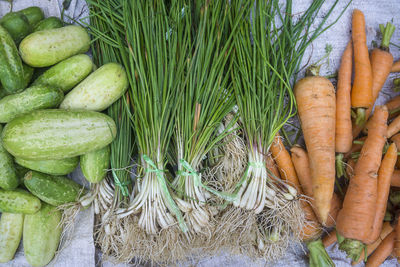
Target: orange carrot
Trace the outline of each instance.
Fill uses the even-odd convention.
[[[395,62],[394,62],[391,69],[391,72],[400,72],[400,60],[399,60]]]
[[[359,124],[365,122],[365,110],[373,104],[372,83],[372,72],[368,49],[366,42],[365,20],[364,15],[360,10],[356,9],[353,11],[352,24],[352,33],[354,61],[354,70],[355,72],[353,85],[351,93],[351,101],[352,107],[357,109],[357,117]]]
[[[388,222],[384,222],[386,223],[383,223],[382,229],[379,237],[373,244],[367,245],[367,257],[371,255],[374,250],[378,247],[385,238],[387,236],[393,231],[393,226]],[[364,253],[361,253],[361,255],[358,261],[354,262],[353,260],[352,265],[355,265],[359,263],[364,260]]]
[[[347,163],[346,169],[346,173],[349,179],[350,178],[354,175],[354,168],[356,163],[353,159],[349,159]]]
[[[388,101],[385,105],[387,106],[389,113],[389,118],[393,118],[400,114],[400,96],[396,96]]]
[[[312,185],[312,181],[307,152],[304,149],[297,145],[296,145],[291,148],[292,159],[301,187],[305,195],[310,198],[311,205],[314,209],[316,213],[315,207],[316,207],[313,196]],[[341,208],[341,200],[336,193],[333,193],[331,202],[331,206],[330,210],[326,224],[327,228],[335,225],[336,218],[338,213]]]
[[[398,149],[400,148],[400,133],[398,134],[393,135],[390,139],[393,143],[395,143]],[[399,167],[400,169],[400,158],[398,158],[397,161],[396,165],[398,169]]]
[[[356,262],[363,248],[363,243],[367,241],[374,221],[377,201],[377,173],[381,162],[382,152],[386,139],[387,122],[388,112],[386,106],[378,106],[375,110],[375,112],[371,119],[371,123],[367,138],[361,151],[360,156],[355,166],[354,175],[351,179],[344,199],[343,206],[338,215],[336,227],[339,234],[346,239],[340,245],[340,249],[346,251],[348,256]]]
[[[398,187],[400,187],[400,170],[394,170],[391,180],[391,186]]]
[[[326,234],[325,236],[322,240],[323,243],[325,247],[328,247],[336,242],[337,242],[337,238],[336,231],[334,228],[330,233]]]
[[[367,260],[366,267],[377,267],[381,265],[392,252],[394,247],[396,232],[394,231],[387,236],[385,238]]]
[[[377,240],[381,231],[382,226],[386,211],[389,194],[391,180],[397,159],[397,150],[396,146],[393,142],[389,147],[389,148],[384,157],[379,168],[378,175],[378,189],[377,196],[376,213],[374,223],[373,223],[371,232],[368,236],[368,240],[365,241],[366,244],[371,244]]]
[[[318,76],[310,76],[304,78],[297,82],[294,88],[294,92],[297,103],[300,120],[309,157],[310,166],[313,188],[313,194],[318,217],[323,225],[327,222],[335,181],[335,121],[336,111],[334,87],[328,79]]]
[[[336,152],[341,153],[346,153],[351,149],[353,137],[352,134],[351,111],[351,89],[352,67],[352,42],[350,41],[347,46],[342,56],[340,68],[338,74],[337,88],[336,95],[336,118],[335,141],[335,146]]]
[[[395,256],[396,256],[398,262],[400,263],[400,220],[398,220],[396,225],[395,232],[396,233],[394,247]]]
[[[400,116],[397,116],[389,125],[387,131],[387,138],[393,137],[392,136],[400,131]]]
[[[272,174],[273,175],[272,178],[275,179],[275,178],[280,179],[281,177],[275,162],[272,156],[268,156],[267,159],[266,163],[266,167]]]

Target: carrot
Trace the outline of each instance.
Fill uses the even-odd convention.
[[[391,180],[391,186],[398,187],[400,187],[400,170],[394,170]]]
[[[337,238],[336,231],[334,228],[330,233],[326,234],[325,236],[322,240],[323,243],[325,247],[328,247],[336,242],[337,242]]]
[[[340,245],[339,248],[347,252],[347,255],[355,261],[357,260],[364,246],[363,242],[367,241],[375,218],[375,214],[377,197],[377,174],[381,161],[383,148],[386,140],[385,136],[387,128],[387,123],[388,112],[386,106],[378,106],[375,110],[375,112],[371,119],[371,123],[367,138],[361,151],[360,156],[355,166],[354,175],[350,180],[348,188],[344,199],[343,206],[338,215],[336,227],[339,234],[346,238]]]
[[[392,136],[400,131],[400,116],[397,116],[389,125],[387,131],[387,136],[388,138],[392,137]]]
[[[400,133],[394,135],[389,139],[394,143],[395,143],[397,148],[399,149],[400,147]],[[398,169],[399,167],[400,169],[400,158],[398,158],[397,161],[396,165]]]
[[[344,159],[349,159],[354,152],[359,152],[361,149],[363,145],[366,138],[366,136],[361,138],[360,138],[353,141],[353,143],[352,147],[349,152],[344,155]]]
[[[268,156],[267,158],[266,165],[267,170],[269,170],[273,176],[272,177],[274,180],[275,178],[279,179],[281,178],[276,164],[272,156]]]
[[[400,263],[400,220],[398,220],[396,225],[395,232],[396,233],[395,238],[394,248],[395,256],[396,257],[398,262]]]
[[[351,149],[352,145],[353,136],[352,136],[351,113],[351,89],[352,67],[352,42],[350,41],[347,45],[345,50],[342,56],[340,68],[338,74],[337,88],[336,95],[336,117],[335,140],[335,148],[337,153],[346,153]]]
[[[313,188],[313,194],[315,201],[316,213],[322,224],[325,225],[328,218],[335,180],[335,121],[336,111],[334,87],[328,79],[320,76],[310,76],[304,78],[297,82],[294,88],[294,92],[297,103],[300,120],[309,157],[310,166]]]
[[[366,267],[377,267],[381,265],[392,252],[394,247],[396,232],[392,231],[389,235],[385,237],[385,238],[367,260],[366,265]]]
[[[372,83],[372,71],[369,56],[368,48],[366,43],[365,19],[363,14],[360,10],[356,9],[353,11],[352,24],[352,33],[354,60],[354,70],[355,72],[353,85],[351,93],[351,106],[357,110],[357,124],[360,125],[365,121],[365,110],[373,104]]]
[[[365,242],[366,244],[370,244],[374,242],[378,239],[382,226],[386,211],[390,188],[391,179],[393,174],[394,169],[397,159],[397,150],[396,146],[393,142],[389,147],[389,148],[384,157],[379,168],[378,175],[378,189],[377,196],[376,213],[374,223],[373,223],[371,232]]]
[[[308,155],[304,149],[297,145],[296,145],[291,148],[292,160],[302,189],[305,195],[310,198],[311,205],[314,209],[316,213],[315,206],[316,208],[315,202],[313,197],[311,172],[310,171]],[[331,202],[331,206],[326,224],[327,228],[335,225],[336,218],[339,211],[341,207],[341,200],[336,193],[333,193]]]
[[[400,95],[389,100],[385,105],[387,106],[389,113],[389,118],[393,118],[400,114]]]
[[[391,72],[400,72],[400,60],[399,60],[395,62],[394,62],[391,69]]]
[[[356,163],[353,159],[349,159],[347,163],[346,170],[347,177],[350,178],[354,175],[354,168]]]
[[[384,222],[386,223],[383,223],[382,229],[379,237],[373,244],[367,245],[367,253],[366,251],[367,257],[371,255],[373,251],[377,248],[387,235],[388,236],[393,230],[393,226],[388,222]],[[356,265],[362,261],[364,260],[364,254],[366,253],[361,253],[361,255],[358,261],[354,262],[353,260],[352,265]]]

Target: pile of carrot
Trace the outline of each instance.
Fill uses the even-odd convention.
[[[310,251],[310,264],[315,267],[319,264],[334,265],[326,251],[321,249],[337,242],[341,250],[345,251],[354,264],[364,260],[367,266],[378,266],[388,257],[392,255],[400,259],[400,220],[395,216],[400,205],[400,181],[400,160],[398,160],[398,148],[400,148],[400,96],[394,98],[382,106],[374,106],[376,99],[391,72],[400,72],[400,60],[394,63],[389,48],[390,40],[395,28],[391,23],[379,26],[383,36],[381,45],[369,52],[366,40],[366,26],[364,14],[359,10],[354,10],[352,20],[352,36],[343,53],[339,70],[336,90],[330,81],[314,72],[296,83],[294,90],[301,127],[305,143],[305,148],[295,144],[288,152],[284,147],[280,136],[276,137],[271,149],[272,156],[266,164],[272,173],[277,173],[281,179],[293,185],[304,197],[303,210],[309,223],[303,229],[303,238]],[[321,228],[335,226],[334,230],[323,238]]]

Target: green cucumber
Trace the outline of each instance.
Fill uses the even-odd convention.
[[[42,173],[34,171],[29,171],[24,178],[24,183],[27,189],[34,195],[46,203],[50,204],[54,206],[58,206],[67,203],[73,202],[77,200],[82,189],[80,185],[65,176],[55,176]]]
[[[37,212],[41,208],[41,203],[39,199],[27,191],[22,189],[6,190],[0,189],[0,211],[2,212],[17,213],[32,214]]]
[[[41,109],[57,107],[62,101],[64,96],[62,90],[52,87],[39,85],[30,87],[20,93],[15,94],[11,95],[5,97],[0,100],[0,123],[7,123],[16,117],[34,110]]]
[[[59,88],[64,92],[68,92],[70,90],[85,78],[89,75],[93,67],[93,63],[89,56],[83,54],[79,54],[64,60],[60,62],[46,71],[34,81],[33,85],[41,84],[53,86]]]
[[[60,28],[38,31],[27,36],[20,44],[19,48],[20,54],[24,62],[33,67],[45,67],[53,65],[61,61],[74,55],[84,53],[88,51],[90,46],[90,38],[87,32],[82,26],[71,25]]]
[[[82,155],[88,152],[99,149],[111,143],[116,135],[116,125],[112,118],[104,114],[91,111],[42,110],[38,110],[31,113],[20,116],[8,123],[3,130],[2,137],[4,147],[14,156],[20,158],[36,160],[62,159]]]
[[[34,68],[31,67],[26,64],[23,63],[22,66],[23,64],[24,78],[25,82],[25,86],[23,87],[27,87],[29,84],[32,78],[34,72]]]
[[[0,220],[0,263],[5,263],[12,260],[18,247],[21,240],[22,235],[24,218],[24,214],[2,213]]]
[[[18,164],[15,164],[15,168],[19,183],[19,185],[24,187],[23,181],[24,179],[25,174],[29,171],[30,171],[29,169],[22,166]]]
[[[52,29],[63,27],[63,22],[57,17],[49,17],[41,21],[36,24],[33,31],[35,32],[38,31]]]
[[[82,172],[87,180],[92,183],[98,183],[104,179],[110,166],[110,145],[105,147],[85,154],[80,157],[80,164]]]
[[[24,72],[22,62],[19,56],[17,48],[9,33],[0,25],[0,79],[2,86],[8,94],[16,93],[23,90],[25,87]]]
[[[6,150],[3,146],[1,142],[0,143],[0,188],[2,188],[8,190],[16,189],[19,184],[19,179],[14,165],[14,161],[12,157]],[[2,131],[2,127],[0,124],[0,132]]]
[[[55,207],[44,203],[40,211],[35,214],[25,216],[23,231],[23,244],[25,257],[31,266],[45,266],[53,259],[59,245],[62,229],[60,225],[62,216],[60,211]]]
[[[44,19],[44,14],[42,10],[38,7],[37,6],[33,6],[21,10],[17,12],[21,13],[26,16],[30,25],[34,26],[40,21]]]
[[[16,44],[19,44],[25,36],[26,36],[32,32],[32,28],[27,18],[24,14],[17,12],[10,12],[5,15],[1,18],[0,23],[8,32]]]
[[[79,157],[74,157],[70,158],[63,159],[43,160],[37,160],[39,161],[32,160],[28,160],[17,158],[14,160],[20,165],[35,171],[53,175],[65,175],[72,172],[77,166],[79,162]]]
[[[6,96],[7,96],[7,92],[1,87],[1,83],[0,85],[0,99],[1,99]]]
[[[97,111],[102,111],[108,107],[123,95],[128,87],[128,80],[124,68],[120,65],[116,63],[107,63],[99,68],[91,74],[70,92],[66,95],[64,100],[59,107],[62,109],[81,109]]]

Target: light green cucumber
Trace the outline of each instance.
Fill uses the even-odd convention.
[[[64,101],[61,103],[60,108],[65,109],[81,109],[99,111],[104,110],[122,96],[128,87],[128,80],[124,68],[120,65],[116,63],[107,63],[99,68],[91,74],[70,92],[65,97]]]
[[[15,44],[9,33],[0,25],[0,81],[3,87],[8,94],[16,93],[23,90],[25,87],[24,72],[22,62]]]
[[[65,176],[55,176],[42,173],[34,171],[29,171],[24,178],[24,183],[27,189],[34,195],[43,201],[49,204],[56,206],[76,201],[82,189],[80,185]]]
[[[23,244],[25,257],[32,266],[38,267],[47,265],[54,257],[59,245],[62,230],[60,224],[61,218],[62,216],[60,211],[56,208],[43,202],[42,208],[35,214],[29,215],[25,215],[23,230]]]
[[[22,237],[23,226],[24,218],[24,214],[2,213],[0,220],[0,263],[5,263],[13,259]]]
[[[64,96],[63,92],[59,89],[52,87],[40,85],[36,85],[28,88],[20,93],[9,95],[5,97],[0,100],[0,123],[7,123],[16,117],[34,110],[41,109],[51,108],[56,107],[62,102]]]
[[[29,23],[27,17],[23,14],[19,12],[9,12],[1,18],[0,23],[8,32],[11,36],[15,43],[18,44],[22,41],[23,38],[32,32],[32,27]]]
[[[59,28],[63,27],[63,22],[57,17],[49,17],[45,19],[44,19],[36,24],[33,30],[34,32],[44,30]]]
[[[71,173],[77,166],[79,162],[79,157],[74,157],[70,158],[63,159],[43,160],[37,160],[39,161],[31,160],[27,160],[20,158],[15,158],[16,163],[20,165],[35,171],[53,175],[65,175]]]
[[[74,55],[84,53],[88,51],[90,46],[90,39],[88,33],[82,26],[71,25],[60,28],[38,31],[27,36],[20,44],[19,48],[20,54],[24,62],[33,67],[45,67],[53,65],[61,61]]]
[[[0,189],[0,211],[2,212],[17,213],[32,214],[37,212],[41,208],[41,203],[39,199],[27,191],[22,189],[6,190]]]
[[[12,157],[6,150],[3,146],[1,142],[0,143],[0,188],[2,188],[8,190],[16,189],[19,184],[19,179],[14,165],[14,161]],[[0,124],[0,132],[2,131],[2,127]]]
[[[42,10],[38,7],[36,6],[32,6],[27,8],[26,8],[19,11],[18,12],[26,16],[30,25],[34,26],[40,21],[44,19],[44,14]]]
[[[93,63],[89,56],[83,54],[79,54],[64,60],[60,62],[46,71],[34,81],[33,85],[40,85],[40,84],[52,86],[60,89],[64,92],[68,92],[70,90],[85,78],[89,75],[93,67]]]
[[[82,172],[87,180],[92,183],[98,183],[104,179],[110,166],[110,145],[105,147],[85,154],[80,157],[80,165]]]
[[[101,148],[111,143],[116,135],[116,125],[112,118],[104,114],[91,111],[42,110],[38,110],[31,113],[20,116],[11,121],[5,126],[2,134],[3,144],[6,149],[14,156],[19,158],[35,160],[44,160],[68,158],[81,155]]]

